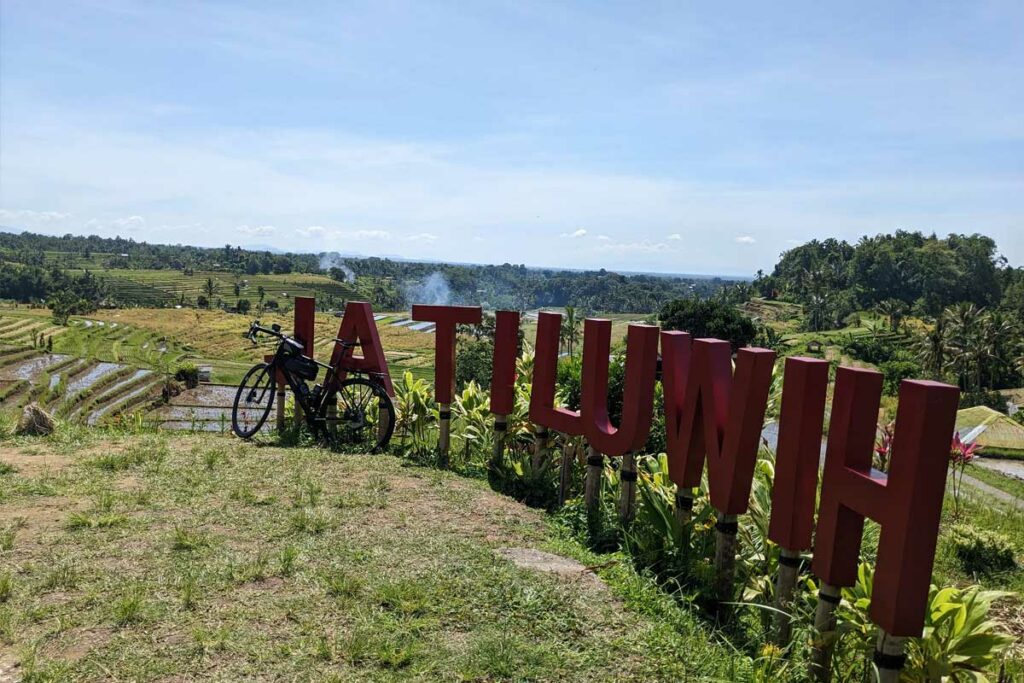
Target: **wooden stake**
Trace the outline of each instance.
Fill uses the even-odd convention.
[[[336,400],[329,400],[326,407],[327,430],[331,433],[337,433],[337,405]]]
[[[286,428],[286,393],[284,385],[279,383],[278,385],[276,399],[277,403],[276,408],[276,426],[279,433],[283,432]]]
[[[439,404],[439,430],[438,453],[438,465],[442,468],[447,468],[449,464],[450,432],[450,425],[451,419],[450,404]]]
[[[507,434],[507,415],[495,415],[494,424],[494,431],[491,460],[490,465],[492,469],[497,467],[503,462],[504,456],[504,447]]]
[[[561,462],[559,486],[559,498],[558,502],[559,506],[564,505],[571,484],[572,470],[573,463],[576,458],[577,447],[572,441],[567,439],[563,448]]]
[[[387,410],[386,410],[381,403],[378,407],[378,417],[377,415],[378,423],[377,427],[378,433],[378,440],[382,438],[386,435],[389,425],[390,417]]]
[[[535,432],[534,439],[534,449],[531,462],[533,469],[535,472],[541,468],[545,455],[549,433],[546,427],[538,426]]]
[[[693,489],[688,489],[678,488],[675,497],[675,517],[684,528],[691,520],[694,501]]]
[[[904,650],[906,637],[891,636],[884,631],[880,630],[874,654],[874,662],[878,670],[878,683],[898,683],[900,676],[900,672],[904,665],[906,657]]]
[[[621,523],[627,526],[635,517],[637,477],[637,473],[634,454],[630,452],[623,456],[620,474],[620,486],[619,515]]]
[[[718,513],[716,525],[716,542],[714,591],[715,599],[720,603],[728,602],[732,598],[735,575],[738,524],[736,515],[729,515]]]
[[[798,576],[800,561],[800,552],[781,547],[780,551],[779,566],[776,584],[776,602],[775,606],[779,611],[775,613],[775,644],[784,648],[790,642],[792,624],[790,610],[792,597]]]
[[[819,592],[814,624],[816,632],[813,646],[811,663],[810,667],[812,678],[819,683],[828,683],[831,679],[831,658],[835,643],[835,637],[836,621],[835,610],[840,601],[841,588],[822,582]]]
[[[589,519],[596,520],[600,505],[601,479],[603,475],[604,461],[604,456],[588,445],[587,469],[585,483],[585,503]]]

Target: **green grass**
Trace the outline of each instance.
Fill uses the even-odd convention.
[[[1024,501],[1024,481],[978,465],[969,465],[966,474],[1009,494],[1017,497]]]
[[[423,469],[389,456],[340,456],[315,449],[280,449],[209,436],[121,435],[99,430],[75,430],[42,440],[6,439],[0,447],[71,459],[57,472],[20,471],[3,476],[8,485],[0,495],[0,518],[26,520],[0,558],[16,562],[0,627],[6,650],[39,680],[251,679],[365,681],[428,680],[743,680],[747,661],[720,644],[693,615],[624,564],[604,570],[607,587],[575,583],[515,566],[494,553],[501,546],[545,548],[592,562],[594,555],[560,536],[541,514],[491,492],[484,482]],[[35,508],[60,502],[49,517],[34,515]],[[336,504],[354,497],[374,501],[373,505]]]

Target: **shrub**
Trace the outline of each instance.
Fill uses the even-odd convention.
[[[175,379],[185,384],[186,388],[195,388],[199,382],[199,369],[197,365],[193,363],[183,363],[177,367],[175,374]]]
[[[999,532],[984,530],[961,524],[954,526],[950,535],[955,554],[963,570],[972,575],[1006,571],[1014,569],[1016,565],[1013,546],[1007,536]]]

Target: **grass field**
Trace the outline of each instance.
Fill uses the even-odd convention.
[[[0,674],[35,681],[120,680],[258,680],[347,681],[442,680],[630,681],[735,680],[743,677],[729,651],[648,582],[616,562],[602,570],[605,583],[582,575],[572,578],[517,567],[497,552],[503,548],[554,550],[593,565],[604,561],[556,534],[539,513],[490,492],[484,483],[414,466],[391,457],[339,456],[318,450],[260,447],[222,438],[157,435],[113,435],[99,431],[65,430],[45,440],[0,440],[0,561]]]

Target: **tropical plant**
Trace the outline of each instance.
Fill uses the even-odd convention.
[[[399,447],[404,450],[407,446],[407,439],[412,439],[408,446],[414,454],[424,454],[428,449],[428,432],[434,413],[433,400],[428,383],[423,379],[414,378],[410,370],[403,374],[402,380],[394,385],[395,390],[396,430],[399,436]]]
[[[463,460],[464,464],[469,464],[472,452],[483,453],[489,450],[493,435],[492,421],[489,406],[489,394],[474,381],[470,381],[463,390],[455,395],[452,407],[453,422],[456,426],[458,435],[462,442]]]
[[[576,347],[581,337],[581,322],[576,308],[572,306],[566,306],[564,314],[562,318],[560,333],[560,339],[570,357],[574,356]]]
[[[986,591],[976,585],[963,589],[950,587],[939,589],[933,585],[930,590],[922,638],[911,640],[907,649],[908,660],[902,675],[911,680],[934,681],[968,681],[983,683],[990,680],[983,671],[991,668],[1001,655],[1012,643],[1014,639],[998,632],[995,622],[988,618],[992,602],[1009,594],[1004,592]]]
[[[1010,594],[983,590],[977,585],[961,589],[951,587],[940,589],[933,585],[930,589],[922,637],[909,640],[907,646],[908,659],[901,678],[916,681],[970,681],[981,683],[989,681],[983,671],[990,669],[1012,642],[1011,638],[998,632],[996,624],[988,617],[992,602]],[[854,586],[842,590],[843,601],[837,611],[842,655],[833,662],[841,667],[846,656],[862,662],[872,650],[877,629],[868,616],[871,601],[874,569],[864,562],[858,569],[858,579]]]
[[[975,453],[982,448],[975,443],[968,444],[961,440],[960,433],[955,432],[950,449],[950,466],[952,470],[951,484],[954,496],[954,517],[959,517],[963,478],[967,465],[974,459]]]

